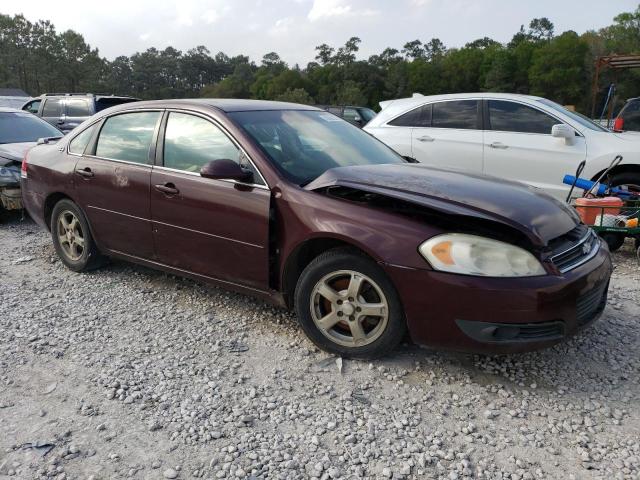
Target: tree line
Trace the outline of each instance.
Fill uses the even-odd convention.
[[[447,93],[494,91],[539,95],[566,104],[575,105],[579,111],[590,114],[591,86],[595,59],[598,55],[640,53],[640,5],[635,11],[618,14],[610,26],[580,34],[570,31],[557,34],[551,21],[546,18],[533,19],[526,28],[522,25],[506,45],[487,37],[474,40],[459,48],[449,48],[439,39],[409,41],[400,48],[389,47],[367,59],[357,58],[361,40],[354,36],[338,47],[323,44],[316,47],[316,58],[303,67],[287,65],[276,52],[266,53],[258,64],[243,54],[231,57],[222,52],[214,54],[205,46],[198,46],[185,52],[170,47],[160,50],[155,48],[110,60],[100,56],[98,49],[90,46],[79,33],[69,30],[59,33],[50,21],[31,22],[22,15],[0,15],[0,86],[19,87],[32,95],[48,92],[100,92],[130,95],[144,99],[198,97],[224,97],[270,99],[313,104],[352,104],[376,107],[380,100],[410,96],[414,91],[429,95]],[[639,70],[625,70],[617,73],[615,78],[619,101],[640,94]],[[600,87],[604,88],[614,80],[614,72],[606,71],[600,77]]]

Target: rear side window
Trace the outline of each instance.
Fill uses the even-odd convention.
[[[161,114],[160,112],[133,112],[110,117],[105,121],[98,138],[96,150],[96,156],[111,159],[147,164],[149,160],[149,151],[153,138],[154,131]]]
[[[542,134],[550,134],[553,126],[561,122],[539,110],[514,102],[506,101],[488,100],[489,120],[489,129],[497,131]]]
[[[240,164],[241,152],[235,144],[215,125],[209,121],[193,115],[171,112],[167,121],[164,144],[164,167],[193,172],[199,172],[201,167],[211,160],[228,159]]]
[[[625,130],[632,130],[636,131],[640,130],[640,101],[633,101],[629,102],[622,112],[621,117],[624,121],[623,128]]]
[[[89,142],[96,127],[95,124],[86,129],[75,137],[76,138],[72,139],[69,145],[69,152],[74,154],[81,155],[83,154]]]
[[[478,129],[478,102],[475,100],[463,100],[461,101],[454,101],[442,102],[433,104],[432,119],[432,127],[439,128],[466,129]]]
[[[66,99],[66,115],[72,117],[87,117],[92,115],[89,102],[88,100],[80,99]]]
[[[41,99],[38,99],[30,102],[23,106],[22,109],[31,113],[36,114],[38,113],[39,107],[41,103]]]
[[[47,117],[60,117],[62,114],[62,99],[50,98],[45,100],[45,104],[44,104],[42,116]]]
[[[430,127],[432,118],[432,107],[430,103],[429,105],[424,105],[412,110],[389,122],[388,124],[394,126],[417,127]]]
[[[342,116],[342,108],[340,107],[329,107],[328,106],[327,111],[333,114],[338,116]]]

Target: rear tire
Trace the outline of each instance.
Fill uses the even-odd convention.
[[[295,290],[295,308],[301,327],[314,344],[325,351],[345,357],[364,359],[373,359],[390,353],[402,340],[406,332],[406,324],[400,300],[395,288],[383,270],[374,262],[356,250],[347,248],[338,248],[319,255],[302,272]]]
[[[68,199],[62,199],[55,205],[52,212],[50,228],[55,249],[62,262],[71,270],[77,272],[83,272],[95,269],[103,265],[105,261],[105,257],[101,255],[91,235],[88,223],[82,211],[75,203]]]

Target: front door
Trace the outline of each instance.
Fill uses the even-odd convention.
[[[180,112],[170,112],[167,117],[164,137],[158,148],[162,148],[163,166],[153,168],[151,179],[151,213],[157,258],[161,263],[206,277],[264,290],[268,289],[269,253],[268,247],[270,192],[259,173],[255,170],[235,143],[219,126],[204,117]],[[254,170],[254,182],[249,184],[203,178],[199,174],[200,168],[209,161],[223,158],[234,160]]]
[[[569,187],[561,182],[565,174],[573,174],[579,163],[586,157],[586,145],[584,137],[577,135],[568,143],[564,139],[551,137],[552,126],[562,122],[542,111],[518,102],[503,100],[486,100],[487,120],[484,135],[485,146],[484,153],[484,170],[487,174],[511,180],[516,180],[542,189],[560,200],[565,200]]]
[[[481,129],[481,118],[478,100],[454,100],[434,103],[426,106],[431,108],[430,112],[431,118],[424,117],[428,121],[424,127],[416,127],[412,129],[412,147],[413,155],[419,162],[438,167],[459,169],[478,173],[482,172],[483,152],[483,133]]]
[[[162,113],[158,111],[145,111],[120,114],[108,117],[102,125],[97,139],[84,155],[79,157],[75,169],[74,182],[81,205],[86,213],[95,238],[101,248],[145,259],[153,259],[154,252],[150,218],[150,187],[152,147]],[[69,148],[74,148],[73,141]]]
[[[60,129],[64,122],[64,103],[63,99],[59,98],[51,97],[44,97],[44,103],[42,107],[42,113],[41,117],[46,121],[55,127]]]

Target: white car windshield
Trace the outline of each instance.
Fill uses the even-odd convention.
[[[597,124],[587,117],[577,112],[570,111],[561,105],[547,99],[540,99],[537,101],[569,117],[581,125],[592,130],[602,132],[610,132],[609,130]]]

